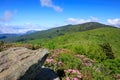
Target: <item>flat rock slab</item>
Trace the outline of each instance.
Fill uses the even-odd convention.
[[[5,51],[1,52],[0,53],[0,80],[17,80],[22,76],[25,74],[26,74],[27,70],[29,70],[29,69],[32,65],[36,65],[37,63],[37,65],[34,70],[35,70],[39,67],[40,68],[43,64],[48,54],[49,53],[47,49],[32,50],[22,47],[14,47],[16,48],[11,48]]]

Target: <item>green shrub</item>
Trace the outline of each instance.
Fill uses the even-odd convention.
[[[55,49],[55,47],[56,47],[54,42],[48,42],[46,46],[47,48],[51,49]]]
[[[84,54],[85,52],[85,51],[82,45],[80,46],[81,45],[76,45],[74,48],[74,52],[80,54]]]
[[[103,65],[102,64],[100,65],[88,67],[83,67],[81,71],[83,76],[83,80],[114,80],[113,76],[109,74],[109,70]]]
[[[103,63],[107,69],[108,68],[110,71],[111,69],[111,74],[120,74],[120,59],[115,59],[113,60],[109,59],[103,62]]]
[[[58,58],[58,60],[63,62],[64,64],[64,68],[69,69],[81,69],[81,63],[82,63],[80,59],[76,58],[74,55],[66,53],[62,53]]]
[[[112,48],[109,43],[104,43],[100,45],[104,53],[106,54],[108,60],[109,59],[114,59],[115,57],[114,56],[114,52],[113,54]]]

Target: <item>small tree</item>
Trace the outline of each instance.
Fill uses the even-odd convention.
[[[106,55],[107,59],[114,59],[115,57],[114,56],[114,52],[113,54],[112,48],[109,43],[104,43],[100,45],[103,51]]]

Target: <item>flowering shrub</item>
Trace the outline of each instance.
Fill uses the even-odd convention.
[[[80,80],[78,78],[74,78],[71,80]]]
[[[59,74],[57,75],[61,76],[62,75],[62,80],[79,80],[83,77],[82,76],[80,72],[81,61],[78,57],[77,59],[76,56],[66,53],[61,53],[59,54],[53,54],[48,57],[48,59],[46,59],[45,66],[49,67],[56,71],[58,73],[58,72],[62,74]],[[63,69],[63,72],[61,73],[60,71],[62,71]]]
[[[75,69],[67,69],[69,70],[65,70],[66,76],[68,76],[72,78],[72,80],[78,80],[82,78],[82,76],[79,70]]]
[[[48,63],[50,63],[54,62],[54,59],[46,59],[47,64]]]

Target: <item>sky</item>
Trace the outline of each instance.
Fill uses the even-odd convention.
[[[23,33],[30,30],[43,30],[51,28],[65,25],[70,24],[79,24],[87,22],[99,22],[104,24],[113,25],[117,27],[120,27],[120,0],[0,0],[0,33]]]

